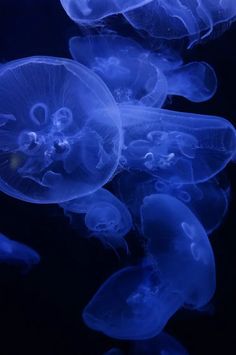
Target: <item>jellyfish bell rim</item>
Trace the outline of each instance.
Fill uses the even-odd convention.
[[[20,67],[32,64],[44,64],[50,66],[64,66],[66,70],[74,75],[85,85],[89,88],[95,97],[99,98],[100,94],[91,86],[87,85],[83,78],[80,78],[80,73],[85,73],[89,80],[97,83],[102,90],[108,97],[110,103],[108,106],[100,100],[102,106],[101,111],[110,112],[109,117],[113,125],[117,130],[117,134],[119,138],[119,142],[117,145],[117,153],[116,162],[110,172],[98,187],[92,187],[86,192],[78,194],[75,193],[61,198],[55,198],[51,199],[50,193],[47,198],[30,197],[14,188],[0,177],[1,187],[1,191],[9,196],[26,202],[38,204],[50,204],[66,202],[76,198],[85,196],[96,191],[108,182],[116,172],[119,162],[123,141],[123,137],[121,120],[119,108],[112,94],[107,86],[101,78],[89,68],[78,62],[72,59],[68,58],[49,56],[45,56],[30,56],[12,60],[0,66],[0,81],[6,72],[10,70],[14,70]]]

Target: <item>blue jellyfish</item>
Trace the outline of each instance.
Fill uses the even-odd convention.
[[[156,355],[187,355],[189,354],[187,350],[172,336],[164,332],[163,332],[157,336],[151,339],[141,341],[137,341],[132,345],[132,349],[131,350],[130,355],[145,355],[149,354]]]
[[[111,94],[101,80],[90,70],[71,60],[49,57],[32,57],[14,61],[2,66],[0,72],[0,190],[12,196],[26,201],[38,203],[58,203],[91,193],[97,190],[107,182],[116,170],[120,155],[121,139],[121,132],[119,112]]]
[[[168,282],[176,292],[181,293],[185,304],[195,308],[199,308],[207,304],[211,299],[215,291],[215,264],[212,249],[205,231],[202,225],[188,207],[174,197],[164,194],[156,194],[145,197],[141,209],[141,219],[142,233],[148,240],[148,250],[156,260],[161,273],[161,277]]]
[[[132,218],[125,204],[123,203],[108,190],[102,188],[90,195],[63,203],[61,206],[64,210],[66,215],[70,218],[72,224],[77,230],[80,226],[80,219],[78,219],[78,214],[84,214],[84,222],[87,229],[87,233],[91,237],[98,237],[105,245],[113,247],[125,246],[127,250],[127,245],[123,237],[128,234],[128,233],[132,227]]]
[[[61,4],[70,18],[74,21],[79,24],[88,24],[91,22],[95,22],[100,20],[108,16],[137,8],[138,7],[147,4],[153,0],[61,0]]]
[[[125,203],[131,212],[136,225],[140,225],[140,217],[139,210],[145,196],[147,196],[158,193],[171,195],[185,204],[196,216],[202,224],[208,235],[218,228],[223,221],[228,210],[230,194],[230,188],[228,184],[221,184],[216,178],[199,184],[177,184],[169,182],[160,178],[156,178],[144,173],[138,174],[134,172],[122,172],[113,183],[121,200]],[[131,185],[133,189],[129,189]]]
[[[167,96],[167,83],[166,78],[158,66],[154,65],[148,60],[146,52],[138,43],[131,39],[117,35],[97,35],[95,36],[75,37],[71,38],[69,45],[71,54],[74,59],[88,67],[99,75],[107,85],[111,91],[116,101],[122,103],[138,103],[150,106],[162,106]]]
[[[172,51],[163,50],[163,52],[151,52],[141,47],[137,42],[132,39],[113,34],[111,35],[99,35],[80,37],[72,37],[69,43],[70,51],[73,58],[91,69],[101,77],[110,89],[116,101],[120,103],[137,103],[149,106],[161,107],[164,103],[168,95],[177,95],[182,96],[194,102],[201,102],[210,99],[215,93],[217,85],[216,75],[212,67],[206,63],[202,62],[195,62],[184,65],[177,54]]]
[[[152,265],[152,261],[148,258],[147,262],[136,266],[128,267],[120,270],[111,276],[100,288],[85,308],[83,312],[83,319],[86,325],[94,330],[99,331],[113,338],[134,340],[145,339],[155,336],[160,333],[171,316],[180,308],[183,303],[182,293],[179,293],[172,289],[172,285],[163,278],[161,278],[160,274],[156,267]]]
[[[233,126],[227,121],[220,117],[200,115],[188,113],[183,113],[161,109],[157,109],[131,105],[120,105],[121,116],[124,133],[124,141],[122,150],[120,163],[124,169],[130,169],[147,172],[151,175],[170,181],[172,183],[196,183],[206,181],[224,169],[234,155],[236,143],[235,130]]]
[[[36,251],[29,247],[19,242],[17,242],[8,238],[1,233],[0,234],[0,263],[3,263],[20,265],[25,272],[26,272],[34,265],[38,264],[40,261],[40,257],[38,253]]]
[[[124,14],[126,18],[136,29],[145,31],[151,36],[163,39],[176,39],[188,37],[191,45],[196,42],[211,35],[215,26],[226,23],[230,23],[235,19],[236,13],[236,5],[235,0],[154,0],[148,4],[131,11],[129,11]]]

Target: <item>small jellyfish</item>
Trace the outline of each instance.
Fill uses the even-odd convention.
[[[93,23],[113,14],[117,14],[121,13],[125,11],[131,10],[144,5],[152,1],[152,0],[107,0],[61,0],[61,3],[68,16],[74,21],[79,24],[86,24]]]
[[[185,304],[193,308],[199,308],[207,304],[211,299],[215,291],[215,265],[213,252],[206,233],[202,225],[187,206],[172,196],[164,194],[155,194],[144,198],[143,204],[141,207],[141,217],[142,233],[148,240],[148,250],[157,261],[161,273],[161,277],[171,284],[174,290],[182,295]]]
[[[95,36],[75,37],[71,38],[69,45],[71,54],[74,59],[88,67],[101,77],[110,89],[116,101],[120,103],[137,103],[149,106],[162,106],[167,96],[167,82],[165,77],[161,70],[148,59],[148,52],[143,49],[138,43],[131,39],[117,35],[93,35]]]
[[[184,113],[147,107],[130,105],[120,105],[120,108],[124,137],[120,163],[124,169],[132,169],[138,171],[143,171],[155,176],[174,183],[195,183],[207,181],[224,169],[226,165],[230,162],[235,152],[236,143],[235,128],[226,120],[220,117],[200,115],[189,113]]]
[[[19,265],[21,266],[23,271],[27,272],[34,265],[38,264],[40,261],[40,257],[38,253],[36,251],[29,247],[19,242],[10,239],[0,233],[0,263],[14,264]]]
[[[66,215],[70,218],[72,226],[74,225],[75,229],[79,228],[78,218],[78,214],[84,214],[84,222],[88,233],[90,237],[92,236],[100,239],[106,246],[117,247],[122,246],[128,248],[124,238],[128,233],[132,227],[132,218],[125,204],[123,203],[108,190],[101,188],[94,193],[87,196],[63,203],[61,206],[64,210]]]
[[[113,338],[134,340],[147,339],[155,336],[160,333],[170,318],[179,308],[183,303],[182,295],[174,291],[171,286],[166,280],[161,278],[157,269],[152,264],[151,260],[137,266],[127,267],[120,270],[111,276],[100,288],[85,308],[83,312],[83,319],[86,325],[94,330],[99,331]]]
[[[204,38],[209,37],[213,32],[214,28],[218,25],[229,24],[235,19],[236,13],[236,7],[235,0],[153,0],[148,4],[131,11],[125,13],[124,15],[131,25],[137,29],[146,31],[150,36],[163,39],[180,39],[185,37],[189,37],[189,46],[190,46]]]
[[[32,57],[14,61],[2,66],[0,72],[0,190],[16,198],[35,203],[59,203],[91,193],[101,187],[110,179],[117,167],[120,155],[121,139],[121,132],[119,112],[112,96],[106,86],[93,72],[81,65],[71,60],[51,57]]]
[[[189,354],[187,350],[172,336],[164,332],[162,332],[162,333],[155,337],[154,338],[142,341],[137,341],[133,343],[130,353],[129,351],[129,355],[164,355],[187,355]]]

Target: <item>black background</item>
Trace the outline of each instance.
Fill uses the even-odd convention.
[[[86,328],[81,319],[81,311],[93,294],[105,279],[128,262],[123,255],[119,261],[111,250],[105,250],[99,242],[81,238],[71,230],[62,210],[57,205],[34,205],[13,199],[1,193],[0,216],[0,231],[11,238],[25,243],[36,249],[42,256],[41,264],[26,275],[21,275],[14,266],[0,265],[0,355],[58,355],[99,355],[115,345],[126,352],[129,348],[130,342],[116,341]],[[236,354],[235,329],[236,292],[234,288],[236,277],[236,213],[236,177],[235,167],[232,165],[227,168],[232,185],[232,195],[229,212],[223,224],[211,238],[217,264],[217,291],[212,303],[214,312],[204,312],[200,313],[181,311],[168,323],[167,331],[179,339],[191,354]],[[0,63],[19,58],[34,55],[49,55],[69,58],[68,38],[79,33],[78,27],[67,17],[58,0],[0,0]],[[219,86],[216,96],[205,104],[195,104],[179,99],[174,99],[172,103],[173,109],[200,113],[220,115],[227,118],[232,122],[236,122],[236,27],[234,24],[229,31],[213,41],[198,46],[184,56],[188,60],[203,60],[208,62],[215,68],[219,81]],[[139,251],[130,242],[134,253]]]

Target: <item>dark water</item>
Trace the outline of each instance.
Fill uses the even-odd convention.
[[[114,345],[126,351],[131,343],[113,340],[86,328],[81,319],[81,311],[96,290],[108,276],[128,262],[124,255],[119,261],[112,251],[104,250],[99,242],[79,238],[69,227],[61,209],[55,205],[33,205],[16,200],[0,193],[0,231],[14,239],[25,243],[36,249],[42,256],[42,263],[26,276],[20,275],[14,267],[0,265],[0,355],[59,355],[99,355]],[[212,303],[215,312],[192,313],[181,311],[169,322],[166,330],[179,339],[191,354],[234,354],[236,346],[235,327],[236,294],[235,290],[236,272],[236,176],[235,167],[229,166],[227,170],[232,184],[232,198],[229,212],[223,224],[211,238],[217,264],[217,291]],[[58,0],[0,0],[0,62],[33,55],[46,55],[69,57],[67,46],[68,40],[71,36],[78,34],[78,29],[65,14]],[[236,123],[236,25],[219,38],[196,48],[189,53],[185,58],[208,61],[215,69],[219,80],[219,88],[215,97],[209,102],[202,104],[193,104],[176,98],[172,103],[174,109],[223,116]],[[135,256],[139,253],[138,246],[130,244]]]

